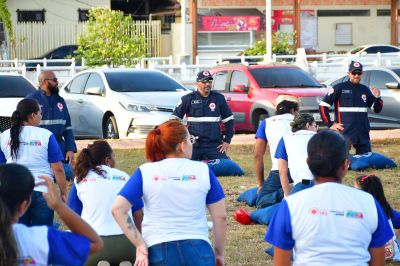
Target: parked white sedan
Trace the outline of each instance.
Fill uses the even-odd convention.
[[[149,131],[167,120],[182,96],[191,92],[169,76],[159,71],[152,70],[125,69],[94,69],[81,72],[76,75],[60,89],[60,95],[65,98],[70,113],[72,126],[76,137],[81,138],[141,138],[146,136]]]
[[[0,127],[0,131],[2,132],[11,127],[11,115],[16,109],[18,102],[24,98],[28,94],[36,90],[37,89],[34,84],[20,74],[14,73],[0,72]]]

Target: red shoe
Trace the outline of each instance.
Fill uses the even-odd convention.
[[[254,224],[251,219],[251,218],[246,210],[242,209],[239,209],[233,213],[233,216],[235,220],[239,223],[243,225],[249,225]]]

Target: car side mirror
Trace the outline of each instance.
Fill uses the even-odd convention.
[[[389,82],[384,85],[389,89],[400,89],[400,84],[396,82]]]
[[[246,92],[248,91],[248,87],[247,87],[243,84],[238,84],[234,86],[234,90],[232,91],[237,92],[241,93]]]
[[[102,95],[102,89],[99,87],[89,87],[91,88],[87,88],[85,92],[86,94],[93,95]]]

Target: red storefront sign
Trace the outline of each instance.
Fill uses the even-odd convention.
[[[201,19],[201,31],[259,31],[261,23],[261,18],[258,16],[203,16]]]
[[[294,17],[293,10],[274,10],[272,16],[272,30],[273,32],[278,31],[279,25],[288,24],[294,24]],[[313,10],[302,10],[300,11],[302,15],[307,13],[307,15],[311,16],[315,16],[315,11]]]

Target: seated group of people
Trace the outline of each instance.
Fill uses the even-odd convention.
[[[172,120],[164,123],[149,133],[146,140],[146,157],[149,162],[140,166],[131,176],[115,168],[115,159],[112,147],[105,141],[99,139],[80,152],[74,169],[75,179],[68,198],[60,148],[52,134],[47,130],[38,127],[41,117],[40,107],[35,100],[23,99],[12,116],[12,128],[0,135],[0,161],[7,164],[0,165],[0,215],[3,232],[0,236],[0,265],[27,265],[35,263],[39,265],[96,265],[102,259],[114,264],[124,261],[135,261],[135,265],[224,265],[223,254],[226,236],[227,219],[223,189],[215,175],[206,164],[191,160],[194,140],[181,122]],[[396,215],[386,200],[375,200],[370,194],[340,184],[347,172],[349,147],[342,135],[330,130],[319,132],[312,116],[305,114],[298,115],[296,103],[284,101],[277,106],[278,114],[274,119],[264,121],[257,133],[257,138],[263,138],[274,147],[277,159],[267,180],[263,185],[261,178],[258,203],[269,206],[282,201],[275,209],[265,239],[275,246],[275,262],[280,265],[290,265],[293,258],[295,264],[314,265],[324,265],[331,263],[346,265],[350,262],[356,265],[383,265],[385,259],[384,246],[394,239],[393,228],[388,220]],[[375,176],[362,176],[357,181],[357,186],[364,190],[371,187],[384,196],[379,179]],[[71,232],[60,231],[53,228],[53,209]],[[206,207],[211,215],[214,236],[213,248],[209,239]],[[263,177],[263,166],[256,164],[257,174]],[[280,128],[288,134],[280,136],[272,135]],[[276,189],[271,192],[269,184],[276,184]],[[53,181],[53,175],[56,180],[61,196]],[[265,152],[265,145],[255,149]],[[274,130],[267,130],[275,121]],[[293,180],[293,189],[289,179]]]
[[[298,114],[298,103],[289,101],[282,101],[277,106],[276,116],[264,120],[260,125],[256,134],[255,157],[256,176],[259,184],[255,204],[258,209],[263,209],[264,216],[273,218],[262,221],[269,226],[265,240],[273,244],[275,253],[268,251],[282,265],[290,265],[293,256],[295,264],[304,265],[325,265],[329,263],[348,265],[349,261],[355,265],[361,265],[372,262],[384,263],[385,258],[400,260],[400,255],[394,234],[394,228],[400,228],[400,214],[391,208],[385,197],[379,177],[372,175],[357,177],[355,187],[367,192],[368,194],[340,184],[349,167],[349,145],[342,135],[332,130],[327,130],[316,133],[318,128],[313,117],[307,113]],[[269,143],[272,166],[267,179],[264,181],[264,167],[263,158]],[[233,217],[242,224],[249,224],[254,222],[245,210],[238,210]],[[348,254],[338,259],[333,254]],[[327,254],[315,257],[315,255],[323,252]]]
[[[216,177],[206,164],[191,160],[193,148],[193,140],[185,126],[180,121],[170,120],[149,133],[146,142],[146,157],[149,162],[139,167],[131,177],[126,173],[115,168],[115,158],[111,146],[104,140],[95,141],[79,153],[74,169],[75,178],[67,198],[66,178],[61,163],[63,156],[53,134],[46,129],[40,128],[41,112],[38,101],[30,99],[21,100],[12,116],[12,127],[0,135],[0,162],[7,163],[0,165],[0,214],[3,232],[0,236],[0,265],[97,265],[99,261],[105,260],[112,265],[117,265],[121,262],[128,261],[137,265],[152,265],[165,261],[170,265],[224,265],[223,253],[226,234],[226,214],[223,189]],[[59,231],[52,226],[54,210],[71,232]],[[210,241],[206,209],[208,209],[213,223],[214,239],[213,248]]]

